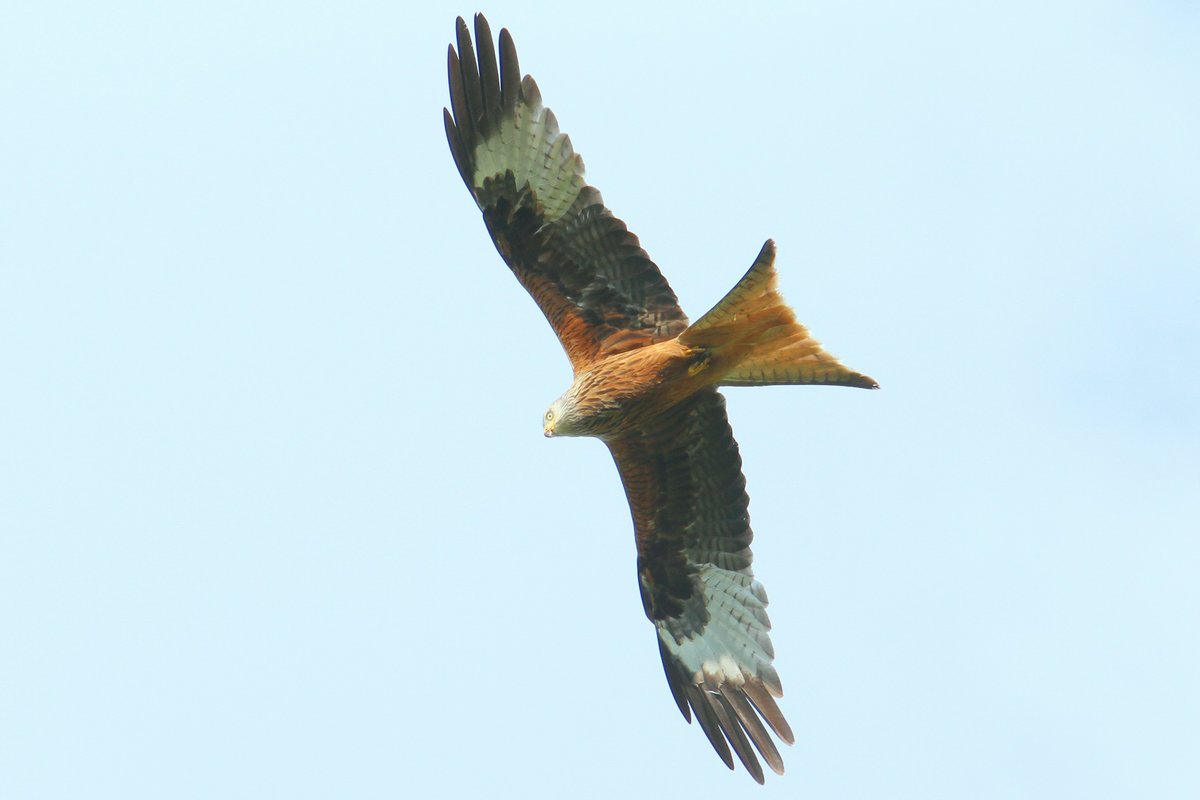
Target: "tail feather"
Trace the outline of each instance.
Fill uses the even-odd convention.
[[[725,386],[746,386],[780,384],[824,384],[877,389],[879,385],[871,378],[847,368],[822,349],[820,345],[795,318],[794,314],[777,290],[777,276],[774,266],[775,248],[773,240],[767,240],[749,271],[720,302],[679,336],[681,344],[713,351],[723,374],[717,384]]]

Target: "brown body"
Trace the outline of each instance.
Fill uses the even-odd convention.
[[[574,410],[570,420],[578,424],[547,424],[546,436],[563,435],[588,435],[610,442],[655,424],[655,418],[705,387],[713,386],[715,376],[711,355],[703,348],[687,347],[676,338],[605,358],[577,376],[567,395]]]

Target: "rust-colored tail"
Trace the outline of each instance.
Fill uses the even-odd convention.
[[[717,383],[723,386],[748,386],[782,384],[831,384],[875,389],[879,385],[871,378],[846,368],[821,348],[819,344],[795,318],[794,314],[777,290],[777,277],[774,267],[775,248],[773,240],[767,240],[749,271],[717,305],[678,336],[681,344],[711,350],[723,375]]]

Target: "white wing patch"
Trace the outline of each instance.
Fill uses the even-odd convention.
[[[774,654],[768,635],[770,625],[766,610],[767,597],[762,585],[749,575],[705,563],[698,571],[710,619],[701,635],[679,641],[660,623],[656,625],[662,643],[692,676],[693,683],[708,691],[718,691],[722,685],[742,686],[749,680],[759,679],[774,696],[782,696],[781,686],[776,672],[771,664]]]
[[[504,116],[498,127],[476,146],[474,154],[475,173],[473,179],[476,189],[482,188],[484,181],[511,171],[518,190],[528,185],[542,206],[544,217],[549,222],[559,219],[569,210],[585,185],[583,161],[574,151],[568,136],[560,132],[554,113],[542,105],[540,93],[533,79],[527,75],[522,82],[522,97],[513,110],[512,117]]]

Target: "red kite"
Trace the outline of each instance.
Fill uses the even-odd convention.
[[[451,110],[443,110],[447,137],[457,169],[478,205],[499,253],[547,318],[572,363],[575,381],[544,415],[545,436],[596,436],[608,445],[626,491],[635,530],[638,577],[645,613],[655,627],[668,685],[683,716],[690,722],[692,712],[723,762],[733,769],[730,747],[758,783],[764,779],[754,748],[776,773],[783,773],[783,762],[767,728],[789,745],[794,737],[774,699],[783,695],[770,640],[766,593],[752,575],[748,502],[740,458],[718,387],[781,384],[827,384],[877,389],[875,380],[844,367],[818,345],[777,292],[773,242],[768,240],[745,276],[712,310],[690,325],[668,283],[631,232],[604,205],[599,192],[585,182],[583,165],[529,76],[521,77],[512,36],[501,30],[498,59],[486,19],[475,16],[475,51],[464,19],[457,19],[457,46],[448,49]]]

